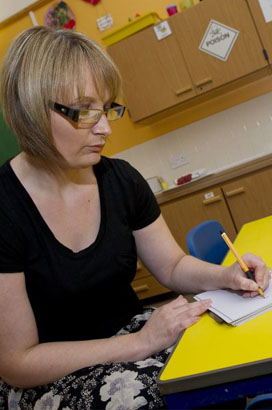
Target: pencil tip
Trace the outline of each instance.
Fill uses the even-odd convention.
[[[223,233],[223,231],[221,229],[220,232],[221,236]]]

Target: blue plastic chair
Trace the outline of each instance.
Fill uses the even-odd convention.
[[[207,262],[218,264],[221,264],[228,250],[228,247],[220,235],[220,231],[224,231],[223,227],[218,221],[212,220],[208,220],[202,223],[201,223],[195,227],[188,233],[186,237],[189,254]]]
[[[266,394],[259,395],[254,398],[247,404],[246,409],[247,410],[251,410],[256,409],[263,410],[267,409],[271,410],[272,408],[272,394],[270,393]]]

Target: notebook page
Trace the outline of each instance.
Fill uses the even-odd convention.
[[[210,311],[214,313],[218,316],[222,318],[225,322],[231,324],[235,326],[246,322],[247,321],[271,309],[272,309],[272,304],[270,304],[265,307],[262,307],[253,312],[251,312],[248,314],[242,317],[240,317],[236,320],[233,321],[232,318],[228,317],[225,313],[217,309],[213,306],[209,308],[209,312]]]
[[[272,305],[271,305],[266,308],[251,314],[251,315],[246,316],[236,321],[229,323],[234,326],[238,326],[244,323],[245,323],[250,320],[270,310],[272,310]]]
[[[259,311],[265,310],[272,306],[272,280],[264,293],[265,297],[264,299],[259,295],[253,298],[245,298],[238,292],[233,291],[229,290],[217,290],[204,292],[197,295],[195,297],[196,300],[201,300],[210,298],[213,302],[210,310],[220,316],[223,316],[223,319],[228,323],[239,320]]]

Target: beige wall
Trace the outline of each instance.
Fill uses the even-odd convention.
[[[148,141],[113,156],[115,157],[125,159],[139,170],[145,178],[160,176],[167,181],[169,187],[174,186],[174,179],[202,168],[206,169],[207,173],[213,173],[251,160],[272,153],[272,92],[263,95],[215,114],[186,126],[167,133],[157,138]],[[169,161],[170,157],[185,153],[189,163],[173,170]]]

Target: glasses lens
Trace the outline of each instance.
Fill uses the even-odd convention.
[[[98,122],[101,116],[101,111],[99,110],[83,110],[79,112],[79,115],[78,122],[84,124],[90,124]]]
[[[85,124],[93,124],[97,123],[100,119],[104,112],[100,110],[97,110],[93,109],[91,110],[82,110],[79,112],[78,123]],[[109,108],[105,113],[109,121],[113,121],[118,119],[122,117],[124,113],[125,109],[125,107],[121,105],[117,105],[116,107]]]
[[[107,113],[107,118],[110,122],[111,121],[118,119],[122,117],[124,112],[124,107],[122,106],[117,106],[119,107],[110,108]]]

